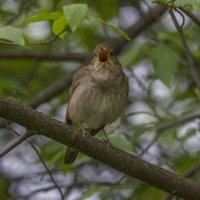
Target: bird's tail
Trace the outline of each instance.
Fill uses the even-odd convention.
[[[78,154],[78,151],[76,149],[69,147],[67,147],[64,158],[64,164],[69,164],[73,163],[76,158]]]

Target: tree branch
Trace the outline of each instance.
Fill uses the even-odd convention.
[[[112,167],[117,170],[123,173],[138,179],[162,190],[175,195],[183,199],[187,199],[200,200],[200,185],[184,178],[177,176],[177,175],[159,167],[142,160],[137,157],[132,155],[117,148],[112,146],[108,147],[107,143],[89,135],[83,136],[82,131],[74,129],[70,126],[64,123],[62,123],[43,114],[19,103],[13,98],[4,97],[0,96],[0,116],[8,119],[14,121],[30,130],[38,131],[41,134],[58,142],[75,148],[81,152]]]
[[[200,80],[197,72],[196,69],[193,58],[192,56],[189,48],[183,33],[183,31],[178,22],[175,15],[174,14],[173,9],[169,9],[169,12],[174,24],[176,28],[180,38],[183,45],[184,49],[188,62],[189,68],[190,66],[191,73],[195,83],[196,83],[196,85],[200,93]]]

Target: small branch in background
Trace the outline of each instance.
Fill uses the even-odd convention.
[[[15,141],[10,145],[0,152],[0,158],[2,158],[4,156],[20,144],[24,141],[28,139],[30,137],[34,135],[32,132],[28,131],[23,135],[21,136]]]
[[[47,44],[57,39],[57,37],[58,39],[60,35],[67,31],[67,29],[64,30],[59,33],[60,34],[55,35],[51,38],[45,41],[37,42],[33,43],[35,42],[29,43],[30,46],[42,45]],[[4,40],[0,40],[0,43],[9,45],[20,46],[20,45],[13,42],[11,42]]]
[[[182,30],[185,24],[185,18],[182,12],[181,12],[177,9],[175,7],[175,11],[179,13],[180,14],[182,18],[182,22],[180,26],[181,28]]]
[[[47,165],[40,154],[35,145],[31,142],[27,140],[26,142],[30,143],[29,144],[33,149],[39,158],[45,169],[54,185],[55,185],[55,189],[56,187],[61,197],[61,200],[64,200],[64,197],[62,193],[61,189],[58,185],[54,179],[54,178],[51,171],[48,167]],[[9,130],[19,137],[20,137],[20,134],[13,129],[8,126],[7,127],[8,131]]]
[[[200,93],[200,80],[198,76],[198,73],[197,73],[193,58],[192,56],[189,48],[183,33],[183,31],[177,20],[175,15],[173,11],[174,10],[170,8],[169,11],[171,17],[174,24],[176,28],[180,38],[183,45],[184,49],[188,62],[188,64],[190,68],[193,79],[195,82]]]
[[[160,136],[157,132],[156,134],[150,143],[143,149],[139,155],[139,157],[141,157],[152,147],[159,138]]]
[[[199,18],[195,15],[194,14],[189,12],[182,7],[177,8],[180,10],[185,14],[192,20],[193,20],[193,21],[196,25],[200,27],[200,18]]]
[[[48,101],[62,92],[71,84],[71,80],[72,76],[70,73],[69,75],[60,80],[59,80],[55,82],[51,85],[46,88],[45,88],[37,94],[29,99],[25,104],[29,106],[29,107],[36,108],[43,103]]]
[[[33,52],[35,53],[23,52],[0,52],[0,59],[10,59],[8,60],[15,59],[33,59],[37,60],[60,61],[73,61],[82,62],[86,61],[89,57],[89,55],[81,53],[64,53],[60,54],[54,53],[39,53]]]
[[[156,134],[152,140],[142,151],[139,156],[141,157],[142,156],[152,147],[159,138],[161,135],[161,134],[170,129],[182,124],[192,121],[192,120],[200,118],[200,113],[195,114],[190,116],[182,117],[181,116],[176,118],[178,118],[178,120],[173,121],[166,124],[162,126],[157,128],[156,130]]]
[[[59,39],[59,36],[68,30],[68,28],[63,30],[60,32],[60,33],[45,41],[40,42],[30,43],[31,46],[38,45],[42,45],[47,44],[57,39],[58,37]]]
[[[199,162],[193,166],[186,172],[184,176],[185,178],[189,178],[193,177],[198,173],[200,173],[200,162]]]

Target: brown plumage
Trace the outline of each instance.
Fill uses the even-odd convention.
[[[93,136],[99,132],[103,128],[108,124],[114,122],[118,118],[125,107],[127,101],[128,93],[128,80],[122,69],[121,65],[117,59],[113,54],[112,47],[108,44],[99,44],[95,49],[95,55],[91,62],[88,66],[82,68],[75,73],[73,77],[72,85],[70,91],[71,97],[68,106],[66,117],[66,123],[78,128],[79,127],[83,128]],[[64,161],[65,164],[69,164],[74,161],[78,153],[76,149],[68,147],[65,154]]]

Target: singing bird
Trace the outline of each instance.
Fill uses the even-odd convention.
[[[72,85],[70,91],[70,95],[71,95],[67,110],[66,117],[66,123],[71,125],[75,127],[79,127],[83,128],[87,132],[94,136],[95,135],[108,124],[112,123],[119,117],[126,105],[128,96],[128,80],[127,76],[123,73],[122,67],[118,60],[114,55],[112,47],[108,44],[98,44],[95,49],[94,57],[88,66],[82,68],[77,71],[73,76]],[[74,161],[78,153],[76,149],[68,147],[65,154],[64,161],[65,164],[69,164]]]

